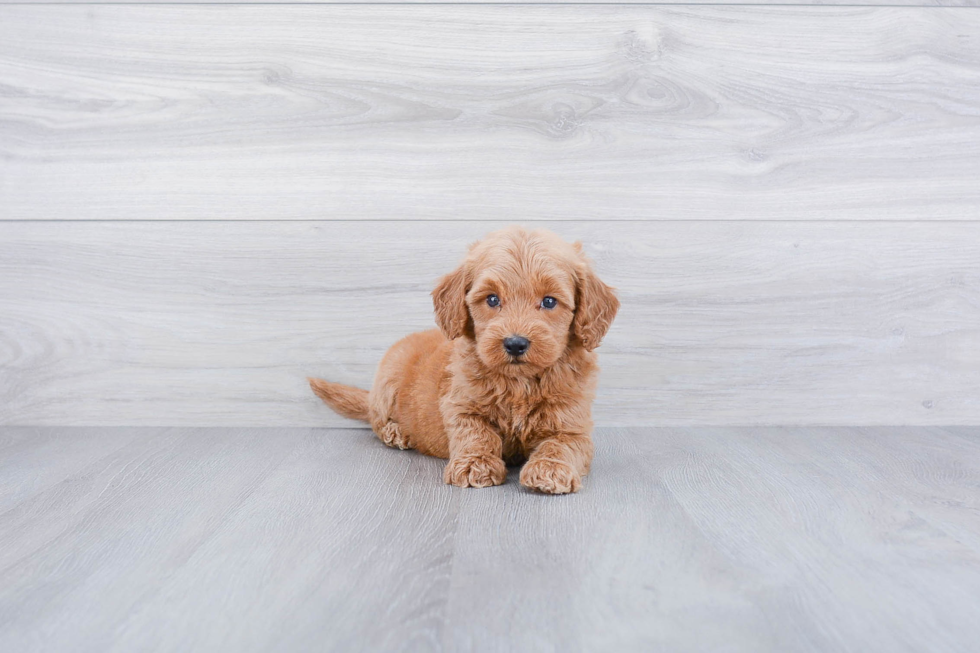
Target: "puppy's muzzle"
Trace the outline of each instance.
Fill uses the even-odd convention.
[[[511,336],[503,339],[503,347],[508,354],[515,357],[523,356],[527,351],[530,345],[530,341],[526,338],[521,336]]]

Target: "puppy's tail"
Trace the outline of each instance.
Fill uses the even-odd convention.
[[[313,392],[317,395],[336,412],[346,417],[365,421],[369,421],[368,396],[368,391],[358,388],[314,378],[307,378]]]

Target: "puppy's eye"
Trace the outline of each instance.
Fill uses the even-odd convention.
[[[490,294],[486,299],[488,306],[492,307],[496,307],[500,305],[500,300],[498,296],[494,294]]]
[[[541,303],[541,307],[547,309],[552,309],[556,307],[558,303],[557,299],[551,296],[547,296],[543,298]]]

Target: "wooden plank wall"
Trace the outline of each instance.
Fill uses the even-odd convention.
[[[28,220],[376,219],[451,220],[963,220],[980,215],[980,124],[977,114],[980,13],[970,8],[530,6],[94,6],[4,6],[0,23],[0,68],[3,92],[0,218]]]
[[[585,242],[605,278],[621,289],[624,308],[601,353],[604,371],[596,418],[605,425],[767,424],[980,424],[980,11],[969,7],[593,5],[104,5],[0,4],[0,425],[342,425],[304,387],[307,373],[366,386],[384,349],[404,332],[432,325],[428,293],[435,278],[453,266],[468,243],[490,230],[514,222],[545,226]]]

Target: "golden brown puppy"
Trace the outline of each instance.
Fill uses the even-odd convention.
[[[310,378],[312,390],[342,416],[369,421],[375,433],[387,445],[448,459],[444,475],[445,482],[462,487],[488,487],[505,482],[506,464],[526,461],[519,478],[523,485],[542,492],[558,494],[578,491],[593,456],[591,407],[599,374],[594,351],[607,331],[620,306],[613,290],[599,279],[578,243],[570,245],[549,231],[513,227],[492,234],[472,246],[459,268],[442,278],[432,293],[438,330],[414,333],[396,343],[382,359],[371,391]]]

